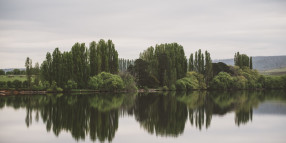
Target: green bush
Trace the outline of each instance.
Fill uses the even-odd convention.
[[[124,90],[129,91],[136,91],[138,90],[136,86],[135,78],[130,74],[126,72],[127,73],[121,73],[120,76],[124,83]]]
[[[89,81],[89,87],[96,90],[105,91],[112,91],[123,90],[124,88],[124,83],[120,76],[111,74],[109,73],[103,72],[99,74],[99,75],[91,77]]]
[[[6,85],[7,85],[8,88],[13,88],[13,85],[11,81],[7,81]]]
[[[65,86],[65,90],[70,91],[73,89],[76,89],[77,87],[77,83],[76,82],[72,80],[68,80]]]
[[[198,87],[196,88],[192,88],[195,89],[206,89],[207,88],[206,85],[204,78],[204,76],[203,75],[196,72],[188,72],[186,77],[188,77],[192,79],[193,80],[195,80],[195,82],[198,81]]]
[[[169,89],[167,86],[163,86],[162,91],[168,91]]]
[[[177,80],[175,84],[176,88],[176,90],[181,91],[182,91],[186,90],[186,86],[185,82],[181,79],[179,80]]]
[[[24,88],[28,88],[29,86],[28,81],[26,79],[24,82],[23,80],[22,87]]]
[[[4,89],[7,88],[6,82],[4,81],[0,81],[0,89]]]
[[[238,77],[233,77],[233,88],[236,89],[246,89],[247,87],[247,82],[248,82],[246,78],[243,76],[236,76]]]
[[[175,91],[176,89],[176,87],[173,83],[170,88],[170,90]]]
[[[62,88],[58,87],[57,88],[57,83],[54,81],[53,81],[51,86],[46,90],[49,92],[61,92],[64,90]]]
[[[225,72],[221,72],[216,76],[215,76],[211,82],[211,88],[214,89],[229,89],[233,87],[233,79],[230,74],[229,74]]]
[[[19,80],[14,80],[12,83],[13,87],[17,90],[17,89],[22,88],[22,82]]]
[[[278,76],[267,76],[265,79],[265,88],[268,89],[280,89],[284,87],[282,86],[286,83],[283,83],[283,78]]]
[[[205,89],[206,87],[205,83],[202,81],[201,80],[201,84],[198,79],[194,74],[191,73],[186,75],[188,76],[181,79],[177,80],[175,84],[176,90],[180,91],[187,90],[201,89]]]

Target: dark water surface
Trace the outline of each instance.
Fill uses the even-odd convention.
[[[264,142],[271,143],[277,142],[286,143],[286,95],[285,91],[276,90],[278,91],[256,91],[218,92],[202,92],[178,93],[174,92],[164,93],[136,94],[103,94],[81,95],[44,95],[14,96],[0,97],[0,143],[10,143],[25,142],[29,143],[48,142],[112,142],[116,143],[137,142],[147,143],[158,142],[182,143],[187,142],[255,142],[260,143]]]

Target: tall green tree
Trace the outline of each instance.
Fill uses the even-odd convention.
[[[87,83],[89,76],[88,59],[88,55],[87,50],[84,43],[77,43],[72,47],[71,54],[72,52],[73,66],[73,78],[76,83],[78,83],[78,86],[81,88],[87,87]]]
[[[211,80],[213,76],[212,61],[211,56],[210,58],[210,53],[207,51],[205,51],[205,73],[204,74],[206,79],[206,83],[208,84],[210,80]]]
[[[64,83],[62,82],[64,82],[62,78],[63,76],[63,71],[62,66],[63,68],[62,59],[62,55],[60,50],[58,49],[60,48],[56,48],[53,52],[52,57],[53,58],[52,63],[52,80],[56,82],[58,86],[63,87]]]
[[[96,42],[94,41],[90,43],[89,52],[90,50],[89,55],[90,53],[89,59],[90,57],[90,76],[93,76],[98,74],[97,67],[98,69],[97,64],[98,64],[97,61],[97,51]]]
[[[252,65],[252,57],[250,57],[245,54],[240,54],[238,51],[236,54],[235,52],[234,58],[234,62],[235,66],[239,66],[240,68],[247,67],[251,69],[253,68]]]
[[[194,71],[194,64],[193,53],[191,53],[189,60],[189,71]]]
[[[250,69],[253,69],[252,58],[251,56],[250,59]]]
[[[33,69],[32,64],[32,60],[28,57],[27,56],[25,64],[26,70],[26,74],[28,85],[29,88],[31,86],[32,78],[32,69],[33,71],[32,67]]]
[[[40,63],[36,62],[34,68],[33,69],[33,73],[35,76],[34,83],[35,85],[39,85],[40,77],[40,69],[39,64]]]

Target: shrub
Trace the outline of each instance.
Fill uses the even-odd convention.
[[[137,91],[138,89],[137,90],[135,79],[131,74],[127,73],[121,73],[120,76],[124,83],[124,89],[127,91]]]
[[[198,87],[196,88],[192,88],[195,89],[206,89],[206,85],[204,80],[204,76],[203,75],[196,72],[189,72],[187,73],[187,77],[188,77],[195,81],[195,82],[198,81]]]
[[[175,84],[176,88],[176,90],[181,91],[187,90],[186,89],[186,85],[184,81],[180,79],[181,80],[177,80]]]
[[[11,81],[7,81],[7,83],[6,83],[8,88],[13,88],[13,85]]]
[[[283,88],[283,78],[278,76],[267,76],[265,79],[265,88],[270,89],[278,89]]]
[[[58,87],[57,88],[57,83],[54,81],[53,81],[51,86],[49,86],[51,87],[46,90],[49,92],[61,92],[64,90],[62,88]]]
[[[4,89],[7,88],[6,83],[5,81],[0,81],[0,89]]]
[[[231,75],[225,72],[221,72],[216,76],[214,77],[211,83],[211,88],[214,89],[229,89],[231,88],[233,83],[233,78],[230,76]]]
[[[111,74],[109,73],[103,72],[99,74],[99,75],[91,77],[89,81],[89,87],[96,90],[107,91],[111,91],[122,90],[124,87],[124,83],[120,76]]]
[[[187,77],[177,80],[175,84],[177,90],[179,91],[186,90],[201,89],[206,87],[204,83],[201,83],[201,87],[202,86],[201,88],[198,80],[196,76],[192,75],[187,75]]]
[[[175,91],[176,89],[176,87],[173,83],[170,88],[170,90]]]
[[[233,88],[238,89],[246,89],[247,87],[247,82],[248,82],[246,78],[243,76],[236,76],[238,77],[233,77]]]
[[[163,86],[162,90],[164,91],[168,91],[169,90],[167,86]]]
[[[68,92],[69,91],[72,89],[76,89],[77,87],[77,83],[76,82],[72,80],[68,80],[65,86],[65,88]]]
[[[23,80],[22,87],[24,88],[28,88],[29,86],[28,81],[26,79],[24,82]]]
[[[22,82],[19,80],[14,80],[12,83],[13,87],[16,89],[18,89],[22,87]]]

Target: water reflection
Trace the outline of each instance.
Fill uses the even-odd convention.
[[[102,142],[106,140],[110,141],[114,138],[116,130],[118,129],[118,123],[119,113],[118,111],[120,107],[124,110],[129,110],[130,104],[134,104],[129,99],[134,99],[133,95],[127,95],[119,94],[115,96],[113,95],[103,94],[101,95],[96,95],[66,96],[62,95],[32,96],[13,96],[2,98],[0,102],[1,107],[4,107],[4,103],[5,105],[13,107],[17,109],[21,107],[26,108],[26,118],[25,120],[27,127],[31,126],[33,121],[32,112],[35,112],[35,121],[38,121],[40,115],[45,125],[48,132],[52,130],[55,135],[58,136],[60,132],[64,130],[70,132],[74,139],[78,140],[81,139],[85,139],[86,136],[89,135],[91,140],[94,141],[98,140]]]
[[[149,133],[161,136],[167,136],[176,137],[183,133],[187,120],[193,126],[200,130],[204,128],[208,129],[211,125],[212,116],[216,115],[221,116],[233,111],[235,115],[234,123],[238,126],[248,123],[253,120],[253,111],[262,102],[266,100],[278,100],[284,102],[286,101],[286,96],[285,91],[278,91],[255,91],[249,92],[245,91],[229,92],[187,92],[183,92],[177,93],[173,92],[165,93],[155,93],[145,94],[141,93],[137,95],[116,94],[116,95],[109,94],[81,95],[48,95],[44,96],[40,95],[30,96],[9,96],[0,98],[0,109],[6,106],[16,109],[22,108],[26,108],[26,115],[25,122],[28,127],[32,125],[33,121],[38,121],[42,119],[48,132],[51,131],[57,136],[63,131],[69,131],[75,140],[85,139],[88,135],[92,141],[112,141],[119,126],[119,118],[128,115],[134,116],[135,120],[139,123],[141,127]]]
[[[176,100],[176,96],[171,96],[157,95],[153,93],[154,94],[149,94],[148,96],[144,95],[140,95],[136,98],[135,103],[134,110],[135,118],[140,124],[143,128],[147,130],[150,134],[156,133],[156,135],[169,136],[177,136],[182,133],[183,133],[185,127],[185,123],[187,119],[187,110],[186,105]]]

